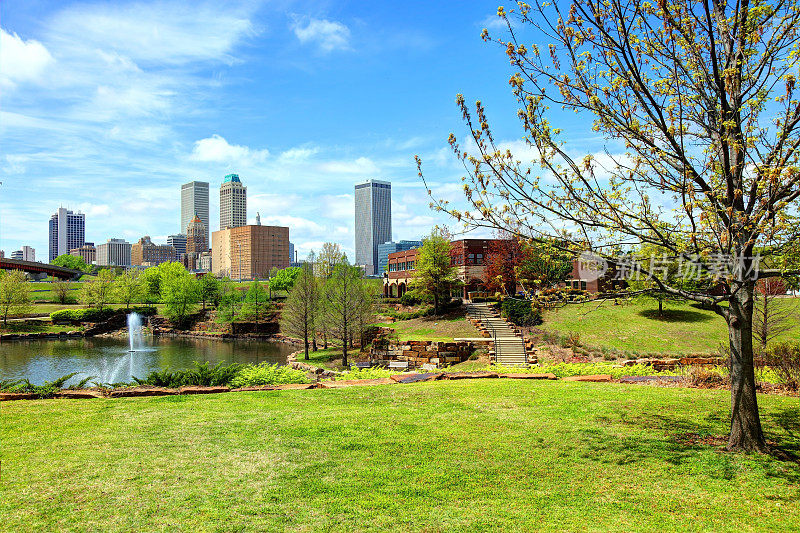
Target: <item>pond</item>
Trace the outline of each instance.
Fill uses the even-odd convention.
[[[131,381],[131,375],[142,379],[150,372],[156,370],[176,370],[192,368],[194,362],[225,363],[285,363],[288,355],[297,349],[290,344],[272,341],[246,340],[230,340],[201,338],[147,337],[134,353],[129,351],[129,341],[125,338],[91,338],[68,340],[7,341],[0,344],[0,379],[9,380],[26,378],[38,385],[72,372],[80,372],[70,383],[89,376],[95,376],[97,381],[105,383],[126,382]]]

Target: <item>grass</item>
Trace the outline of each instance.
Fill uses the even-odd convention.
[[[66,325],[54,325],[48,320],[38,320],[33,319],[29,320],[10,321],[4,327],[0,321],[0,332],[5,333],[57,333],[82,330],[82,326]]]
[[[41,303],[33,303],[29,314],[38,315],[48,315],[55,311],[63,309],[75,309],[88,308],[88,305],[76,304]],[[164,308],[164,304],[132,304],[132,306],[139,305],[154,305],[157,309],[159,314],[163,314]],[[105,306],[116,309],[125,308],[125,304],[112,303]]]
[[[395,330],[400,340],[441,341],[451,341],[455,338],[475,338],[480,336],[478,331],[464,316],[464,310],[438,317],[425,317],[408,320],[402,320],[394,322],[380,323],[375,325],[391,328]]]
[[[726,434],[729,393],[720,391],[560,382],[538,382],[497,379],[342,389],[123,399],[25,401],[2,404],[3,497],[0,501],[0,523],[6,531],[57,530],[172,530],[176,531],[355,530],[439,531],[524,530],[662,531],[667,530],[760,531],[797,530],[800,523],[800,467],[771,457],[728,454],[711,444]],[[794,452],[800,451],[797,398],[760,396],[767,438]]]
[[[545,312],[542,329],[563,334],[578,332],[582,344],[592,347],[602,347],[639,352],[668,353],[716,352],[722,343],[727,342],[727,327],[723,319],[712,311],[702,309],[686,303],[666,303],[664,318],[657,318],[657,302],[637,302],[614,306],[612,301],[602,303],[596,302],[568,305],[559,309]],[[800,324],[790,332],[784,335],[781,340],[800,340]],[[800,299],[779,300],[787,305],[795,305],[800,311]]]

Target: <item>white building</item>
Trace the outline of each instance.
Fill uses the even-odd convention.
[[[121,239],[110,239],[105,243],[101,244],[96,247],[96,256],[97,264],[101,266],[126,266],[131,265],[131,243]]]
[[[209,219],[209,182],[193,181],[182,185],[181,190],[181,208],[180,227],[179,234],[186,234],[188,225],[196,214],[206,226],[206,242],[210,242],[210,236],[207,230],[210,228]]]
[[[60,207],[55,214],[52,215],[49,222],[49,261],[53,260],[60,255],[68,254],[70,250],[81,247],[85,242],[85,215],[79,211],[75,214],[73,211]]]
[[[230,174],[225,176],[224,180],[220,188],[220,230],[238,227],[247,225],[247,189],[241,182],[238,174]]]
[[[355,265],[363,265],[367,275],[377,275],[378,257],[378,245],[392,240],[391,209],[391,183],[377,180],[369,180],[355,185]]]
[[[35,249],[27,245],[22,247],[21,252],[22,250],[22,259],[26,261],[34,262],[36,261],[35,256]]]

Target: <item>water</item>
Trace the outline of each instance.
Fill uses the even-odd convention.
[[[223,340],[199,338],[156,337],[148,340],[148,347],[144,348],[140,344],[133,353],[130,339],[118,338],[94,338],[63,340],[11,341],[0,343],[0,380],[28,378],[33,384],[41,384],[72,372],[81,372],[70,383],[88,376],[97,376],[98,380],[106,383],[130,381],[132,375],[143,379],[151,370],[174,370],[192,368],[193,362],[258,363],[265,361],[272,363],[285,363],[288,354],[296,350],[294,346],[280,342],[249,340]]]
[[[135,312],[128,314],[127,319],[129,342],[129,351],[134,352],[143,348],[142,329],[142,321],[141,316],[137,313]]]

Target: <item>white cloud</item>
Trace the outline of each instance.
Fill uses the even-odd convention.
[[[0,27],[0,86],[12,87],[19,83],[40,81],[50,65],[54,60],[51,54],[43,44],[35,40],[24,40],[15,33],[8,33]]]
[[[312,146],[305,146],[301,147],[296,147],[285,151],[279,155],[280,160],[297,162],[306,160],[319,152],[319,148]]]
[[[246,166],[266,160],[269,155],[268,149],[254,150],[246,146],[236,145],[232,145],[224,138],[216,134],[210,137],[196,141],[191,155],[190,160],[201,162],[212,162],[234,164]]]
[[[369,174],[375,174],[379,173],[379,167],[370,159],[363,156],[351,161],[332,161],[324,163],[320,166],[321,170],[333,173],[362,175]]]
[[[316,44],[323,53],[329,53],[335,50],[350,50],[349,42],[351,35],[348,27],[340,22],[321,19],[295,17],[295,21],[292,25],[292,29],[301,43],[306,44]]]
[[[110,215],[112,211],[110,205],[105,204],[80,203],[77,209],[81,211],[87,215],[87,217],[104,216]]]

